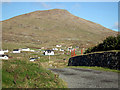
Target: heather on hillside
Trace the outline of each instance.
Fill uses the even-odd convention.
[[[115,36],[117,37],[111,36],[107,37],[104,41],[96,46],[89,48],[85,51],[85,53],[89,53],[98,51],[102,51],[115,50],[120,50],[120,35]]]

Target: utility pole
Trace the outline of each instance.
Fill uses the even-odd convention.
[[[49,56],[49,64],[50,62],[50,54]]]

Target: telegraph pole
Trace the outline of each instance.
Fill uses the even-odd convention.
[[[50,54],[49,56],[49,64],[50,62]]]

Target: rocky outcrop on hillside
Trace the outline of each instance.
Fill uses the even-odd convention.
[[[95,66],[104,67],[112,69],[120,70],[119,64],[120,56],[120,52],[105,52],[103,53],[96,53],[92,54],[84,55],[73,57],[70,58],[68,64],[68,66]]]

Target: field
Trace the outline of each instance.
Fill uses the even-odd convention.
[[[42,54],[43,52],[37,49],[33,49],[37,51],[35,52],[23,52],[19,54],[14,54],[10,52],[5,54],[8,54],[10,58],[7,60],[2,60],[2,87],[5,88],[67,88],[67,84],[63,80],[59,79],[59,75],[55,74],[54,74],[47,68],[71,68],[71,66],[66,66],[68,65],[68,61],[71,56],[71,53],[67,51],[64,52],[64,54],[60,53],[56,51],[54,56],[45,56]],[[18,44],[20,45],[13,43],[3,43],[3,49],[7,49],[4,47],[8,46],[6,47],[11,51],[15,48],[23,48],[27,45]],[[99,67],[91,67],[77,66],[79,67],[72,66],[72,68],[83,68],[99,70],[114,72],[118,72],[120,71]],[[39,58],[33,62],[31,62],[29,61],[30,57],[35,58]],[[76,50],[76,54],[79,55],[81,54],[79,49],[77,52]],[[33,45],[33,47],[39,47],[41,46],[37,46]],[[30,45],[29,43],[29,46],[32,46],[32,44]]]
[[[5,88],[64,88],[66,87],[66,83],[62,81],[62,80],[58,78],[58,75],[54,74],[50,71],[44,68],[45,64],[44,63],[49,61],[48,60],[46,56],[46,58],[42,57],[36,61],[34,62],[30,62],[28,57],[29,57],[30,54],[33,54],[31,53],[20,53],[22,54],[17,54],[15,55],[11,54],[11,56],[15,57],[8,60],[3,60],[2,63],[2,87]],[[47,64],[49,63],[46,64],[48,66]]]
[[[49,56],[46,56],[42,55],[42,52],[23,52],[19,54],[15,54],[8,52],[10,53],[5,53],[10,56],[9,60],[2,60],[2,87],[5,88],[66,88],[67,86],[67,85],[63,80],[59,79],[57,74],[53,74],[50,70],[47,70],[47,68],[54,68],[63,67],[67,65],[67,61],[69,57],[69,54],[68,56],[64,55],[60,55],[50,56],[50,60],[49,61]],[[14,48],[16,48],[25,47],[21,45],[17,46],[16,44],[12,44],[8,45],[8,50],[10,45],[10,51]],[[29,58],[31,57],[36,58],[34,57],[39,57],[36,61],[32,62],[29,61]],[[62,60],[65,58],[66,58],[66,60]],[[58,63],[59,61],[59,65]]]

